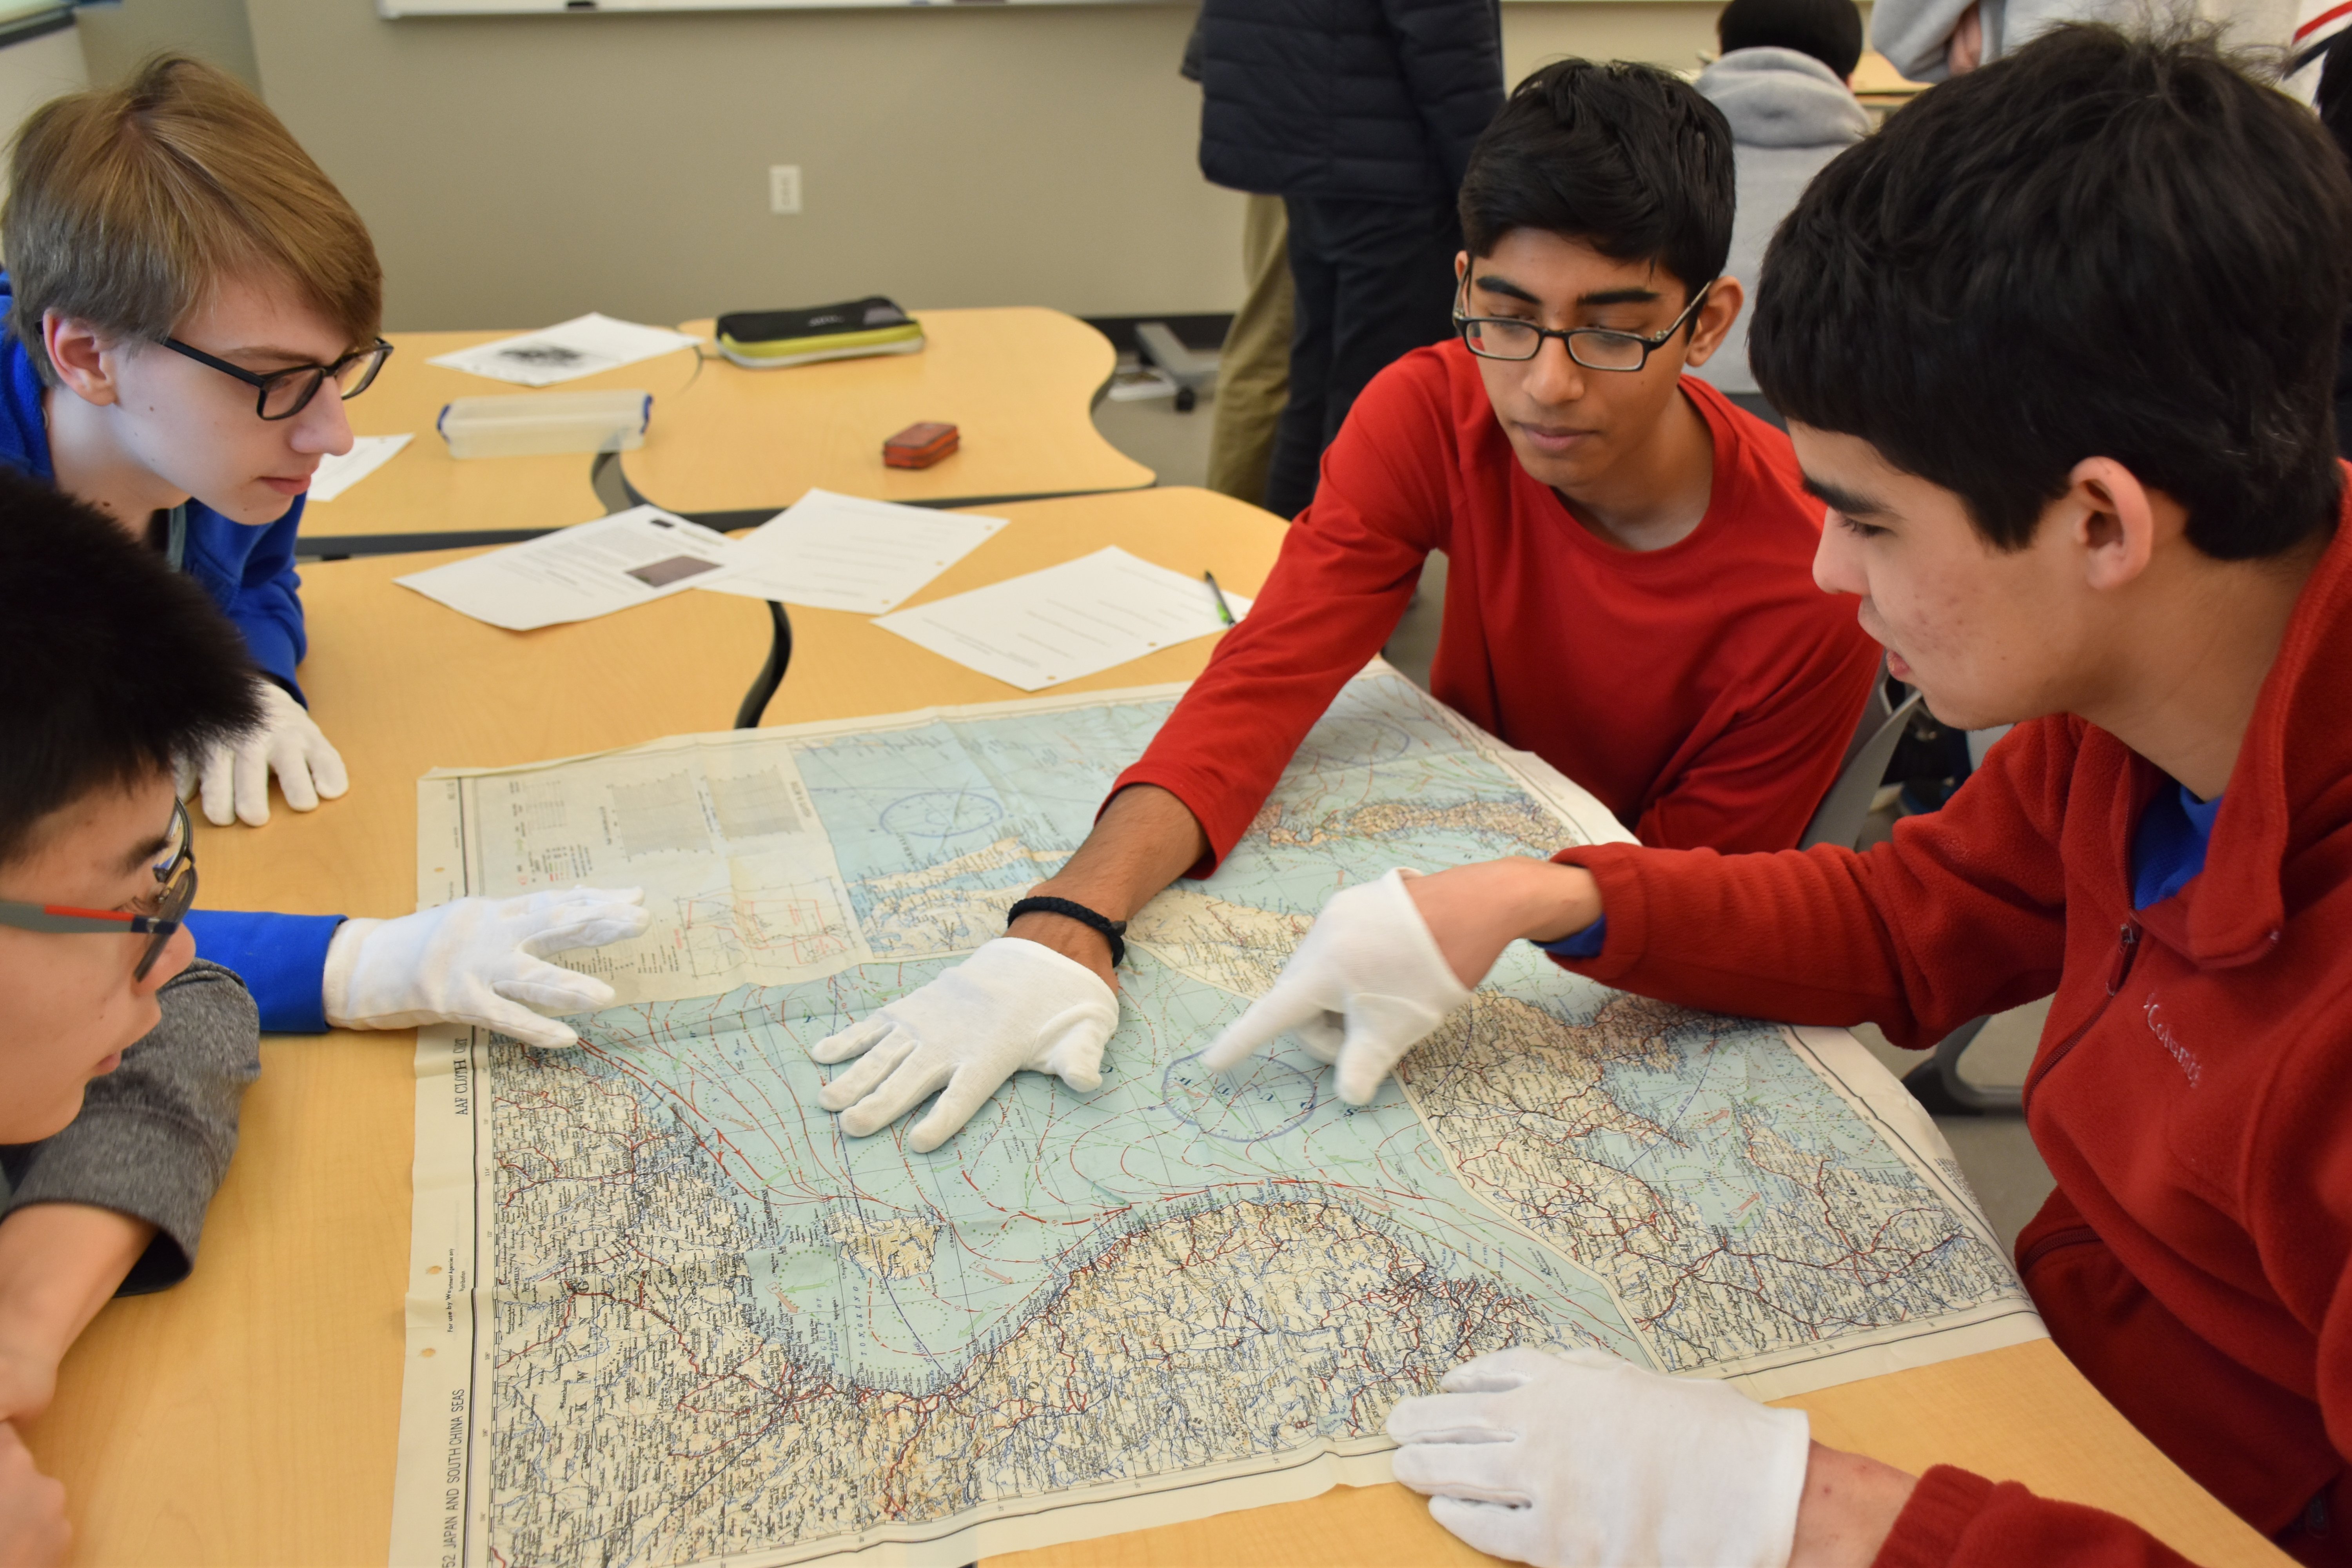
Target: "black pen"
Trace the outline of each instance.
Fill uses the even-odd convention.
[[[1213,595],[1221,622],[1226,626],[1234,626],[1236,623],[1212,572],[1204,571],[1203,579]]]

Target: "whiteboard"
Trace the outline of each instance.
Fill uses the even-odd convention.
[[[1108,5],[1166,3],[1162,0],[377,0],[378,14],[384,17],[471,15],[572,14],[807,9],[899,8],[975,9],[1011,5]]]

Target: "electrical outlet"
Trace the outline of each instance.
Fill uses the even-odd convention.
[[[782,216],[799,215],[803,209],[802,181],[800,165],[771,165],[769,172],[769,188],[771,210],[773,215]]]

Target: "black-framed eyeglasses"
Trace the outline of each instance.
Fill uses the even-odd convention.
[[[205,353],[171,337],[163,339],[164,346],[257,389],[257,412],[266,422],[289,419],[301,412],[331,377],[336,383],[341,399],[348,400],[367,390],[394,346],[379,338],[371,348],[355,351],[329,365],[299,365],[265,374],[252,372]]]
[[[1574,363],[1592,370],[1635,373],[1644,368],[1649,354],[1669,342],[1706,299],[1714,279],[1698,289],[1682,313],[1667,327],[1652,337],[1605,328],[1548,329],[1523,319],[1469,317],[1465,313],[1468,281],[1466,275],[1459,287],[1452,323],[1471,353],[1483,358],[1520,362],[1535,359],[1546,339],[1559,338]]]
[[[165,844],[151,869],[161,889],[153,915],[97,910],[68,906],[0,901],[0,925],[50,934],[129,934],[147,937],[147,945],[133,972],[133,981],[144,979],[184,921],[198,889],[191,822],[184,801],[176,801]]]

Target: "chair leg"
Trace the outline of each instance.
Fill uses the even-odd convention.
[[[786,607],[779,602],[769,601],[767,605],[772,616],[772,647],[762,668],[740,706],[733,727],[741,730],[759,728],[766,708],[779,689],[788,670],[793,653],[793,634]]]
[[[1979,1115],[1990,1113],[2021,1113],[2021,1091],[2015,1088],[1980,1088],[1969,1082],[1959,1072],[1959,1061],[1990,1020],[1988,1016],[1979,1016],[1937,1044],[1931,1058],[1906,1074],[1902,1081],[1925,1108],[1936,1115]]]

